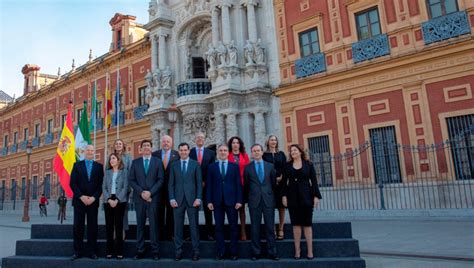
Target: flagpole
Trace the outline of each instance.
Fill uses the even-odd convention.
[[[108,71],[107,69],[106,77],[106,81],[104,98],[105,110],[104,122],[105,132],[105,142],[104,149],[105,147],[104,158],[104,167],[108,166],[107,165],[108,157],[107,153],[108,155],[108,104],[107,93],[109,86],[109,76]]]
[[[92,107],[93,108],[94,124],[94,162],[96,159],[96,152],[95,154],[96,148],[96,134],[97,116],[97,97],[96,93],[97,94],[96,90],[97,86],[97,79],[95,79],[94,84],[94,97],[92,101],[94,101],[95,102]]]
[[[116,117],[117,135],[117,139],[119,139],[120,119],[120,104],[121,106],[120,99],[120,74],[119,76],[120,69],[120,65],[118,65],[117,68],[117,80],[116,99],[116,108],[117,110]]]

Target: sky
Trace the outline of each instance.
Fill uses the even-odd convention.
[[[72,59],[75,59],[76,68],[88,61],[90,48],[94,57],[98,57],[108,52],[112,38],[112,34],[109,22],[115,13],[119,13],[136,16],[136,22],[143,24],[148,23],[148,0],[0,0],[0,89],[11,96],[20,97],[23,93],[23,75],[20,71],[25,64],[35,64],[41,67],[40,73],[44,73],[56,75],[60,66],[62,75],[71,70]]]

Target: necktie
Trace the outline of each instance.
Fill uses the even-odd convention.
[[[258,174],[257,174],[259,178],[260,183],[263,183],[264,181],[264,177],[262,165],[262,162],[259,162],[257,163],[258,167],[257,165]]]
[[[225,175],[225,165],[224,163],[226,162],[222,161],[221,164],[221,172],[222,180],[224,181],[226,173]]]
[[[186,161],[182,161],[182,165],[181,172],[183,175],[186,173]]]
[[[168,156],[167,152],[164,153],[163,162],[164,167],[165,171],[167,169],[168,161]]]
[[[88,160],[86,160],[86,165],[88,177],[88,181],[90,181],[91,177],[92,165],[92,161]]]
[[[202,149],[198,149],[198,155],[197,159],[200,166],[202,163]]]
[[[149,174],[148,173],[149,165],[149,159],[145,159],[144,161],[144,165],[145,175]]]

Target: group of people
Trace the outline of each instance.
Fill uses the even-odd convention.
[[[183,255],[184,225],[185,214],[187,214],[192,245],[192,261],[199,261],[199,209],[203,207],[205,218],[205,233],[207,240],[216,240],[216,260],[223,260],[228,254],[232,260],[238,260],[238,240],[247,240],[245,204],[248,204],[251,225],[250,232],[253,261],[261,257],[260,231],[263,216],[266,235],[268,258],[278,260],[275,240],[284,239],[285,208],[288,208],[292,225],[296,260],[301,257],[300,240],[303,231],[307,245],[307,259],[313,259],[312,230],[313,208],[317,206],[321,197],[314,168],[299,145],[290,145],[289,162],[278,146],[278,138],[271,134],[266,141],[266,150],[259,143],[250,147],[252,162],[247,154],[242,139],[236,136],[229,139],[228,143],[217,145],[216,152],[204,147],[205,135],[200,131],[195,137],[195,147],[191,149],[188,143],[180,143],[176,151],[172,149],[172,138],[166,135],[162,137],[160,150],[152,151],[152,141],[144,139],[140,145],[141,156],[133,160],[126,152],[126,145],[118,138],[114,144],[114,151],[108,156],[105,172],[101,163],[94,161],[94,148],[91,144],[85,148],[85,160],[75,163],[71,175],[70,185],[74,195],[72,202],[74,209],[74,254],[72,260],[85,256],[97,259],[97,218],[101,195],[105,214],[107,241],[106,258],[123,259],[124,230],[128,229],[128,207],[129,194],[133,192],[132,201],[135,207],[137,224],[136,238],[137,242],[135,259],[145,258],[145,225],[148,218],[151,255],[153,260],[160,260],[160,240],[174,240],[176,261],[181,260]],[[224,226],[226,214],[230,230],[230,252],[225,253]],[[84,247],[83,237],[87,217],[87,247]],[[279,213],[279,225],[275,228],[275,208]],[[238,222],[240,216],[240,233]]]

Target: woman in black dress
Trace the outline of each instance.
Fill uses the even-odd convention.
[[[317,183],[315,170],[311,162],[307,160],[306,154],[299,145],[294,144],[290,146],[290,160],[284,168],[283,177],[283,193],[282,202],[285,207],[288,207],[293,231],[295,251],[294,259],[299,259],[301,255],[300,240],[301,242],[301,231],[303,230],[307,245],[307,259],[314,259],[312,241],[313,237],[312,232],[312,219],[313,207],[317,207],[321,198],[322,198]]]
[[[267,138],[266,145],[266,151],[263,155],[263,160],[267,162],[273,163],[276,171],[277,185],[274,191],[275,201],[276,207],[279,213],[279,223],[277,235],[277,239],[280,240],[284,239],[284,232],[285,212],[285,208],[282,203],[282,177],[283,169],[286,163],[286,157],[283,151],[279,151],[278,144],[278,139],[275,135],[271,135]]]

